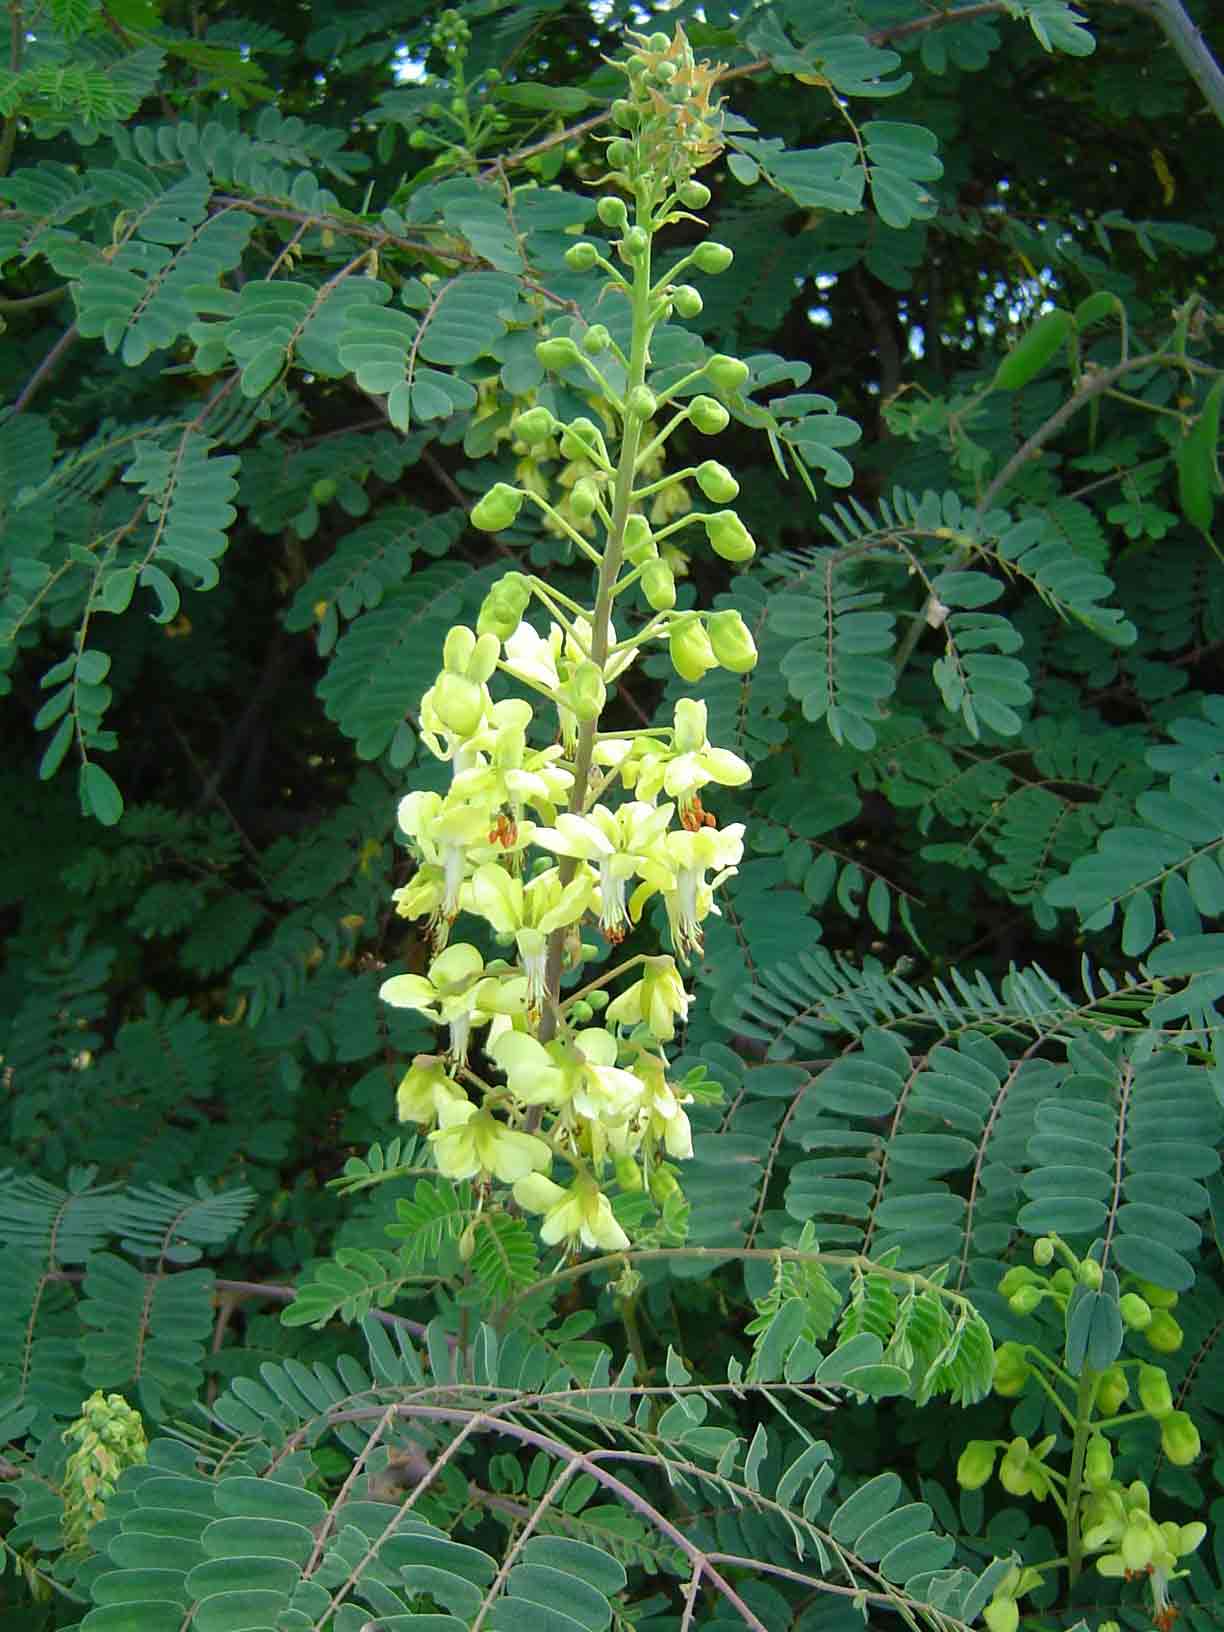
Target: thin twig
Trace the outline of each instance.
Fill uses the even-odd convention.
[[[64,332],[36,369],[12,406],[11,417],[16,417],[28,407],[30,402],[68,351],[79,337],[78,326],[74,322]]]

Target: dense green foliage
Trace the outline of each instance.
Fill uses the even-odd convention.
[[[1006,0],[941,12],[916,0],[470,4],[468,40],[417,2],[248,15],[141,0],[15,0],[0,106],[0,660],[8,752],[0,780],[0,1069],[0,1627],[112,1632],[511,1628],[843,1630],[870,1618],[1011,1632],[1010,1603],[1040,1626],[1169,1625],[1164,1590],[1198,1632],[1224,1617],[1224,1282],[1217,1241],[1224,1084],[1215,1041],[1224,989],[1224,578],[1215,541],[1224,349],[1216,177],[1224,172],[1224,34],[1205,1],[1143,0],[1074,9],[1063,0]],[[494,481],[533,486],[568,515],[581,465],[511,427],[536,402],[565,421],[594,410],[583,370],[545,371],[535,345],[628,320],[567,250],[614,236],[596,212],[627,30],[676,27],[725,72],[722,140],[700,216],[736,259],[655,332],[652,386],[693,378],[720,352],[750,365],[718,448],[760,552],[740,570],[677,534],[679,605],[738,609],[757,641],[758,666],[683,683],[660,655],[628,671],[610,706],[625,730],[667,720],[682,695],[707,703],[710,737],[753,764],[751,784],[708,791],[720,824],[744,823],[746,855],[708,922],[674,1074],[694,1095],[683,1208],[618,1197],[633,1253],[562,1261],[530,1221],[437,1171],[429,1142],[395,1126],[395,1086],[433,1028],[376,996],[386,973],[425,968],[426,936],[390,903],[413,869],[394,827],[399,796],[443,783],[418,727],[446,636],[515,565],[586,603],[591,569],[531,505],[494,535],[468,521]],[[1102,1419],[1128,1513],[1075,1517]],[[1142,1551],[1136,1480],[1159,1520],[1210,1534]],[[965,1445],[1022,1439],[994,1477],[957,1462]],[[1053,1277],[1016,1273],[1048,1231],[1064,1241]],[[659,237],[665,268],[706,233],[690,218]],[[667,945],[664,912],[650,908],[627,950]],[[668,455],[695,464],[711,446],[686,425]],[[1118,1363],[1143,1402],[1107,1405]],[[646,621],[636,590],[616,617]]]

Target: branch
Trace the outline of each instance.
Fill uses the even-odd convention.
[[[64,332],[39,365],[14,403],[11,412],[13,418],[26,409],[32,399],[67,352],[79,337],[79,332],[75,322]]]
[[[1163,32],[1191,78],[1200,90],[1208,107],[1220,123],[1224,125],[1224,73],[1180,0],[1113,0],[1117,4],[1151,18]]]

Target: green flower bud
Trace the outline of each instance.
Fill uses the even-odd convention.
[[[1097,1409],[1106,1417],[1115,1415],[1128,1400],[1130,1392],[1126,1374],[1120,1366],[1114,1365],[1102,1373],[1097,1385],[1096,1394]]]
[[[681,318],[688,319],[696,318],[701,312],[704,304],[700,293],[690,285],[679,285],[672,291],[672,301],[674,309]]]
[[[655,54],[666,53],[671,45],[670,37],[666,33],[658,31],[648,37],[645,49]]]
[[[601,432],[590,418],[580,417],[563,429],[560,442],[561,453],[567,458],[607,458],[607,449]]]
[[[467,677],[468,666],[475,651],[477,638],[471,629],[464,625],[458,623],[449,629],[444,640],[442,656],[444,670]]]
[[[656,395],[645,385],[637,385],[631,390],[626,399],[626,410],[629,415],[641,421],[649,420],[656,414],[658,405]]]
[[[469,737],[479,729],[484,713],[484,695],[480,685],[460,674],[444,671],[439,676],[430,694],[433,708],[446,729],[459,737]]]
[[[725,407],[709,396],[700,395],[693,398],[688,409],[690,421],[700,433],[708,435],[716,434],[724,430],[729,422],[730,416]]]
[[[688,209],[702,209],[710,202],[711,196],[710,189],[704,184],[691,178],[682,184],[678,190],[679,201]]]
[[[572,270],[580,272],[589,270],[597,264],[598,252],[594,243],[584,240],[575,244],[567,250],[564,257],[566,265]]]
[[[705,629],[699,618],[693,618],[672,626],[669,636],[669,650],[672,664],[680,678],[690,683],[698,682],[709,669],[717,666],[717,660]]]
[[[620,248],[623,259],[630,263],[639,260],[646,254],[649,247],[649,236],[644,228],[635,225],[627,229],[620,242]]]
[[[1123,1293],[1118,1301],[1118,1308],[1124,1323],[1134,1332],[1140,1332],[1153,1323],[1151,1305],[1137,1293]]]
[[[498,481],[474,507],[469,518],[473,526],[483,531],[497,532],[511,525],[517,517],[525,496],[522,491]]]
[[[1016,1397],[1023,1391],[1029,1376],[1030,1368],[1022,1345],[1010,1341],[1002,1344],[996,1351],[993,1384],[994,1391],[1002,1397]]]
[[[613,101],[610,111],[613,123],[623,129],[630,130],[634,129],[639,121],[639,112],[632,102],[624,98],[619,98]]]
[[[740,613],[732,608],[711,613],[707,619],[707,631],[712,648],[720,666],[732,673],[741,674],[749,672],[757,663],[758,653],[752,636]]]
[[[329,502],[335,495],[338,489],[338,484],[333,478],[326,477],[316,480],[311,486],[311,498],[317,504],[324,504]]]
[[[608,349],[611,342],[611,336],[609,330],[603,324],[594,324],[586,332],[582,341],[582,349],[587,355],[598,356]]]
[[[514,633],[522,619],[522,609],[507,597],[499,595],[496,586],[484,599],[477,618],[477,630],[479,634],[490,633],[504,641]]]
[[[678,1192],[680,1187],[675,1170],[669,1165],[665,1164],[654,1168],[650,1176],[649,1187],[652,1198],[661,1205]]]
[[[1102,1283],[1103,1275],[1101,1265],[1093,1259],[1087,1258],[1080,1262],[1077,1278],[1080,1284],[1093,1290],[1099,1290]]]
[[[610,142],[606,150],[606,155],[610,166],[614,169],[620,169],[628,165],[633,155],[633,148],[632,143],[624,138],[617,138]]]
[[[642,572],[641,583],[646,600],[652,609],[659,612],[670,610],[675,605],[676,597],[675,579],[671,568],[663,560],[656,558],[646,562]]]
[[[654,77],[657,82],[666,85],[670,84],[676,77],[678,71],[675,64],[669,61],[662,61],[655,66]]]
[[[606,687],[599,667],[591,660],[585,660],[577,665],[569,681],[561,690],[561,699],[580,722],[587,723],[597,719],[602,712],[606,702]]]
[[[1096,1434],[1089,1441],[1086,1449],[1084,1469],[1085,1478],[1091,1489],[1100,1490],[1108,1487],[1112,1480],[1113,1470],[1113,1459],[1111,1449],[1108,1442],[1103,1436]]]
[[[1036,1265],[1043,1267],[1048,1266],[1053,1260],[1055,1249],[1054,1241],[1048,1235],[1036,1239],[1033,1246],[1033,1258]]]
[[[599,200],[596,209],[597,218],[610,229],[621,230],[626,226],[628,216],[627,207],[623,199],[614,195],[606,195]]]
[[[722,504],[731,503],[739,493],[739,484],[726,467],[715,460],[706,460],[696,468],[696,479],[702,491],[711,502]]]
[[[433,145],[433,139],[427,131],[416,127],[409,135],[408,144],[410,148],[418,151]]]
[[[469,1262],[474,1253],[476,1242],[475,1222],[471,1221],[462,1232],[458,1245],[458,1254],[462,1262]]]
[[[1074,1275],[1069,1268],[1063,1266],[1056,1270],[1050,1280],[1050,1285],[1062,1295],[1067,1296],[1073,1291],[1077,1283]]]
[[[572,488],[570,498],[570,507],[574,516],[581,520],[585,520],[594,513],[597,503],[597,491],[593,482],[588,478],[581,478]]]
[[[617,1185],[623,1193],[633,1193],[643,1190],[643,1180],[640,1168],[632,1156],[626,1154],[615,1158],[614,1169]]]
[[[717,242],[709,241],[697,247],[693,252],[693,262],[701,272],[710,275],[716,275],[722,273],[731,265],[734,258],[732,250],[727,246]]]
[[[487,632],[478,635],[472,655],[467,663],[466,676],[480,685],[486,682],[495,671],[500,655],[500,642],[496,635]]]
[[[1009,1298],[1023,1286],[1040,1285],[1040,1278],[1027,1265],[1015,1265],[1006,1272],[998,1284],[997,1290],[1003,1296]]]
[[[1145,1338],[1151,1347],[1161,1353],[1173,1353],[1179,1350],[1184,1340],[1184,1334],[1179,1324],[1166,1309],[1159,1309],[1153,1313],[1151,1321],[1145,1329]]]
[[[1158,1286],[1148,1281],[1140,1279],[1136,1281],[1135,1289],[1153,1309],[1171,1310],[1178,1302],[1178,1293]]]
[[[589,993],[586,1000],[595,1013],[602,1012],[609,1004],[609,995],[606,990],[599,988]]]
[[[736,358],[723,354],[717,354],[708,360],[704,367],[704,373],[716,389],[725,394],[731,394],[739,391],[749,377],[750,370],[747,364]]]
[[[956,1475],[958,1485],[967,1490],[976,1490],[985,1485],[993,1473],[997,1451],[996,1443],[982,1440],[970,1440],[958,1460]]]
[[[587,1025],[594,1019],[594,1011],[586,1000],[576,1000],[569,1007],[567,1018],[572,1024]]]
[[[1171,1391],[1167,1375],[1162,1368],[1149,1365],[1141,1365],[1139,1370],[1138,1391],[1141,1405],[1156,1421],[1161,1421],[1170,1414],[1173,1408]]]
[[[558,424],[553,414],[542,405],[538,405],[516,416],[510,428],[515,436],[529,446],[535,445],[545,440],[553,434]]]
[[[648,520],[640,514],[633,514],[626,519],[623,534],[623,546],[626,559],[634,566],[639,566],[657,555],[657,549]]]
[[[541,365],[548,370],[558,371],[579,362],[578,348],[573,340],[565,337],[556,337],[539,343],[535,347],[536,356]]]
[[[1161,1443],[1165,1456],[1177,1466],[1187,1466],[1196,1460],[1201,1453],[1201,1442],[1199,1432],[1189,1415],[1183,1411],[1172,1411],[1161,1423]]]
[[[1008,1300],[1009,1307],[1015,1313],[1022,1316],[1033,1312],[1042,1300],[1043,1294],[1041,1288],[1032,1284],[1019,1287]]]
[[[731,563],[740,564],[752,560],[756,547],[751,536],[736,513],[731,511],[721,511],[702,518],[710,545],[717,555]]]

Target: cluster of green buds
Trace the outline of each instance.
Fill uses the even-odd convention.
[[[430,31],[431,46],[445,58],[451,93],[449,103],[435,102],[428,104],[425,111],[438,128],[416,127],[409,135],[409,145],[416,150],[436,150],[444,154],[449,153],[470,165],[475,163],[475,153],[486,135],[503,131],[509,127],[508,118],[486,107],[474,113],[469,101],[469,91],[474,88],[467,80],[465,67],[472,36],[470,25],[456,9],[445,8]],[[480,84],[489,89],[501,82],[502,75],[497,69],[488,69],[480,77]]]
[[[83,1403],[81,1416],[64,1431],[65,1442],[77,1442],[67,1461],[64,1476],[64,1534],[69,1549],[82,1544],[90,1528],[103,1518],[119,1477],[125,1468],[146,1461],[147,1441],[141,1415],[119,1394],[104,1395],[99,1389]]]
[[[534,484],[495,483],[471,510],[471,524],[489,533],[511,528],[527,506],[568,539],[596,573],[594,605],[584,606],[541,577],[511,570],[490,589],[474,626],[449,631],[440,672],[420,703],[420,738],[451,770],[447,791],[407,793],[397,815],[417,868],[394,898],[402,917],[428,917],[434,955],[426,973],[393,975],[380,995],[448,1029],[446,1052],[417,1056],[397,1091],[398,1116],[424,1130],[441,1173],[475,1182],[482,1206],[495,1181],[511,1187],[518,1206],[541,1216],[544,1243],[620,1252],[630,1244],[608,1194],[649,1191],[667,1221],[679,1217],[677,1163],[691,1155],[690,1082],[672,1083],[666,1052],[691,1003],[679,968],[703,949],[703,923],[743,854],[743,825],[720,826],[701,801],[707,787],[743,785],[752,774],[744,760],[708,740],[705,704],[681,697],[668,724],[639,730],[603,727],[609,690],[647,647],[664,645],[680,678],[692,683],[716,665],[740,675],[756,663],[754,640],[738,612],[679,608],[666,541],[684,527],[702,528],[713,552],[733,564],[749,560],[755,543],[732,506],[739,489],[733,474],[713,457],[663,475],[666,443],[683,426],[709,438],[724,430],[749,368],[722,354],[663,386],[650,384],[650,340],[659,323],[700,310],[700,296],[676,278],[689,267],[717,274],[732,258],[721,245],[698,243],[664,279],[651,276],[653,237],[710,197],[691,172],[718,152],[711,69],[695,62],[682,32],[637,42],[616,120],[628,131],[609,182],[629,195],[601,198],[598,217],[618,239],[574,244],[571,265],[602,270],[603,290],[629,303],[627,350],[601,325],[568,324],[536,346],[540,364],[597,404],[597,415],[562,420],[543,400],[518,415],[511,427],[518,447],[553,449],[577,469],[563,515]],[[582,966],[598,954],[583,932],[596,925],[613,948],[633,931],[652,898],[664,906],[671,951],[638,954],[578,986]],[[689,482],[711,507],[656,525],[658,496]],[[613,611],[635,585],[647,604],[633,633],[618,634]],[[453,930],[460,913],[478,921],[505,956],[491,958]],[[534,730],[535,702],[556,712],[556,732]],[[532,697],[494,695],[505,676]]]
[[[1031,1446],[1027,1438],[970,1441],[959,1459],[956,1478],[964,1489],[980,1489],[995,1475],[1007,1493],[1055,1503],[1068,1528],[1068,1566],[1074,1576],[1082,1558],[1093,1555],[1100,1575],[1149,1581],[1157,1627],[1168,1632],[1176,1613],[1168,1604],[1168,1584],[1178,1573],[1177,1562],[1197,1548],[1207,1532],[1203,1523],[1158,1522],[1151,1516],[1149,1487],[1139,1479],[1124,1486],[1115,1476],[1111,1433],[1146,1418],[1159,1426],[1162,1454],[1176,1466],[1190,1466],[1202,1453],[1199,1433],[1188,1413],[1175,1408],[1168,1375],[1163,1367],[1129,1355],[1096,1372],[1086,1367],[1074,1378],[1038,1344],[1008,1341],[996,1349],[994,1389],[1003,1398],[1019,1397],[1032,1384],[1053,1402],[1071,1434],[1070,1469],[1065,1473],[1048,1463],[1061,1438],[1052,1433]],[[998,1284],[1014,1314],[1030,1317],[1045,1303],[1065,1314],[1078,1291],[1100,1292],[1106,1276],[1094,1255],[1079,1259],[1055,1233],[1034,1242],[1034,1268],[1015,1264]],[[1179,1348],[1183,1335],[1171,1313],[1178,1294],[1130,1276],[1124,1293],[1110,1276],[1121,1326],[1141,1335],[1160,1353]],[[983,1614],[991,1632],[1016,1632],[1019,1598],[1042,1582],[1041,1569],[1013,1569]]]

